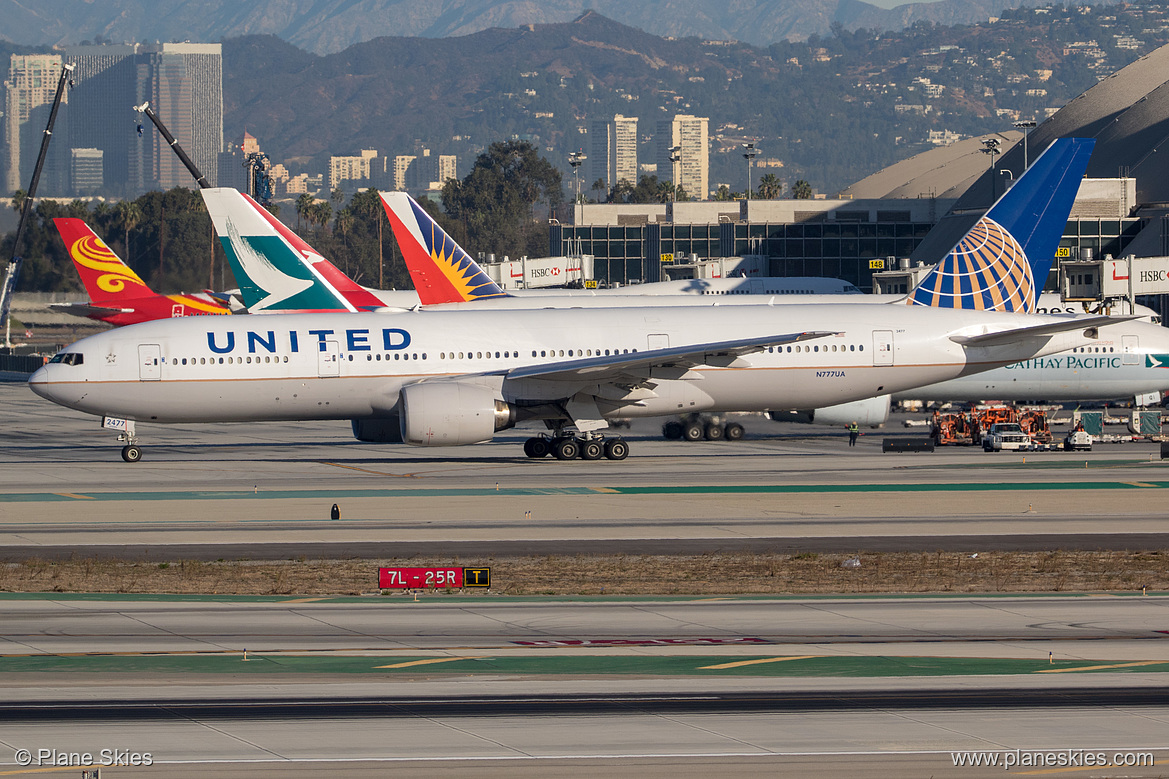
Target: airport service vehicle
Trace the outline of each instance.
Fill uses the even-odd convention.
[[[1031,436],[1024,432],[1019,423],[1007,422],[996,422],[990,426],[983,436],[983,450],[989,452],[995,451],[1028,449],[1032,444]]]
[[[1063,446],[1066,451],[1091,451],[1092,447],[1092,436],[1083,429],[1074,429],[1064,439]]]
[[[90,298],[88,303],[51,304],[51,309],[119,326],[163,318],[230,314],[231,310],[208,293],[163,295],[155,292],[90,229],[83,220],[74,218],[54,218],[54,224],[62,238]]]

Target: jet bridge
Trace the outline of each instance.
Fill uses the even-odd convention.
[[[1106,254],[1103,259],[1085,258],[1073,261],[1065,260],[1059,265],[1059,290],[1063,301],[1080,303],[1093,310],[1132,310],[1137,296],[1169,294],[1169,257],[1137,257],[1130,255],[1117,260]]]

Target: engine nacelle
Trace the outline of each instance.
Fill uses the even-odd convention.
[[[492,389],[468,383],[444,381],[408,385],[401,390],[399,404],[402,441],[419,446],[454,446],[485,442],[491,440],[496,432],[515,425],[515,410]]]
[[[366,419],[357,419],[351,420],[353,434],[356,439],[363,442],[382,443],[403,443],[400,418],[396,415],[388,418]]]
[[[815,409],[812,413],[812,423],[822,425],[843,426],[855,421],[861,427],[878,427],[884,425],[888,420],[890,412],[891,398],[888,394],[876,397],[828,407]]]

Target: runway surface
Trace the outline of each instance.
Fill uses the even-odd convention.
[[[610,599],[197,597],[60,595],[0,597],[0,775],[78,768],[73,758],[151,754],[151,767],[103,768],[102,775],[187,776],[577,776],[695,777],[734,776],[998,776],[1029,771],[955,765],[954,750],[985,750],[981,759],[1035,759],[1030,750],[1091,751],[1113,761],[1148,752],[1160,765],[1068,766],[1067,776],[1162,776],[1169,748],[1169,597],[1130,595]],[[21,385],[0,385],[10,425],[0,440],[0,554],[6,559],[119,554],[144,559],[437,554],[699,553],[714,550],[1169,548],[1162,512],[1169,476],[1154,443],[1101,447],[1089,454],[988,454],[971,449],[905,455],[881,454],[882,437],[913,435],[898,427],[870,433],[851,451],[842,432],[746,417],[748,441],[685,443],[659,440],[656,423],[634,423],[626,462],[528,461],[519,451],[525,432],[510,431],[491,444],[444,451],[357,443],[339,423],[141,427],[145,456],[136,466],[121,462],[114,436],[92,419],[42,402]]]
[[[485,776],[560,776],[595,773],[617,776],[799,775],[828,777],[862,770],[866,776],[1001,776],[1003,768],[954,768],[955,752],[977,750],[987,759],[1036,750],[1146,757],[1164,765],[1169,708],[1163,677],[1169,670],[1169,596],[918,597],[520,602],[505,599],[421,602],[350,598],[329,600],[46,596],[0,598],[0,747],[0,770],[20,772],[18,761],[43,749],[98,756],[103,749],[150,756],[153,766],[131,769],[146,776],[402,775],[436,777],[471,770]],[[1126,768],[1124,776],[1156,776],[1157,767]],[[53,752],[29,770],[60,766]],[[1118,775],[1075,771],[1075,776]]]
[[[443,554],[662,553],[729,551],[957,550],[1077,548],[1157,548],[1169,546],[1161,509],[1169,475],[1153,442],[1098,447],[1093,453],[987,453],[972,448],[939,450],[932,454],[881,454],[883,437],[915,435],[893,424],[887,431],[870,431],[850,450],[841,431],[745,417],[749,438],[738,443],[661,441],[656,422],[638,422],[628,434],[633,454],[626,462],[530,461],[519,452],[525,432],[509,431],[493,443],[450,450],[356,443],[343,423],[141,426],[146,456],[135,466],[121,462],[114,434],[100,429],[96,420],[43,402],[21,384],[2,384],[0,398],[13,421],[0,443],[0,547],[6,560],[94,553],[152,559],[332,557]],[[329,520],[331,505],[338,504],[341,520]]]

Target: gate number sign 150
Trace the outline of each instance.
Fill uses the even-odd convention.
[[[379,589],[461,588],[466,587],[490,587],[490,568],[442,568],[402,567],[386,568],[379,568]]]

